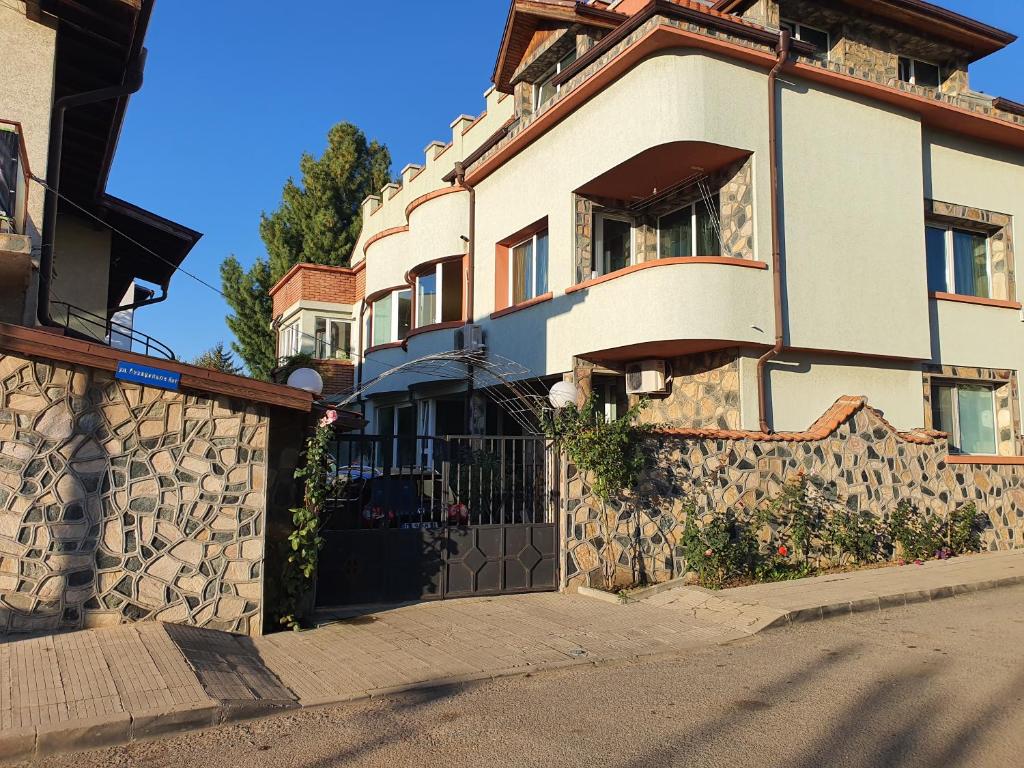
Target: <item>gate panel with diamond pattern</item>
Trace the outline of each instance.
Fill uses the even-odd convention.
[[[553,590],[557,588],[558,541],[556,519],[558,482],[557,451],[541,437],[384,438],[363,436],[341,436],[336,447],[332,472],[335,482],[330,494],[317,579],[317,606],[326,607]]]

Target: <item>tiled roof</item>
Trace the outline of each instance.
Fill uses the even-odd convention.
[[[841,396],[807,431],[768,433],[757,431],[709,429],[661,429],[654,433],[659,435],[700,439],[737,440],[749,440],[767,442],[813,442],[828,438],[843,424],[863,408],[867,408],[888,429],[906,442],[925,445],[934,443],[936,439],[945,438],[946,434],[938,431],[921,429],[908,432],[899,432],[883,418],[880,412],[868,406],[866,397],[858,396]]]

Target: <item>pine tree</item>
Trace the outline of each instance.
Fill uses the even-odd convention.
[[[236,364],[232,353],[226,350],[223,342],[219,342],[214,346],[197,357],[192,361],[192,365],[207,368],[216,371],[233,375],[237,375],[241,373],[241,367]]]
[[[301,262],[341,266],[347,266],[362,226],[361,205],[366,196],[377,192],[390,181],[390,154],[386,147],[376,142],[368,142],[361,130],[348,123],[339,123],[328,132],[328,147],[319,159],[305,153],[300,160],[301,185],[290,178],[284,186],[281,205],[272,214],[261,214],[260,233],[267,250],[268,258],[258,258],[248,271],[232,255],[221,266],[223,290],[234,313],[226,321],[237,339],[231,345],[255,378],[267,379],[277,363],[272,330],[272,303],[267,291],[294,265]]]

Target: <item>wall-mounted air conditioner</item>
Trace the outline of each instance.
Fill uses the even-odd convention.
[[[663,394],[667,392],[666,364],[663,360],[649,359],[627,364],[625,369],[627,394],[639,395],[644,394]]]
[[[455,340],[457,349],[473,353],[482,353],[486,351],[486,347],[483,328],[479,325],[469,325],[458,329],[455,334]]]

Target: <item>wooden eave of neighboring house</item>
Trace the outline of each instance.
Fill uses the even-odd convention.
[[[628,18],[598,6],[592,6],[573,0],[512,0],[492,78],[498,92],[512,94],[511,81],[518,66],[526,55],[538,32],[572,24],[579,24],[604,29],[613,29]]]
[[[180,389],[233,397],[273,406],[306,412],[313,410],[313,396],[309,393],[295,388],[224,373],[175,361],[159,360],[122,350],[117,350],[100,343],[74,339],[42,329],[0,324],[0,351],[25,357],[59,361],[71,365],[79,365],[112,372],[116,371],[119,362],[129,362],[181,374]]]
[[[832,0],[827,4],[844,6],[852,12],[872,16],[877,19],[915,31],[927,38],[938,38],[971,55],[976,60],[996,52],[1018,39],[1016,35],[922,0]],[[756,0],[718,0],[712,8],[716,10],[732,13],[742,13]]]

